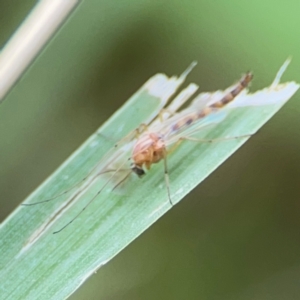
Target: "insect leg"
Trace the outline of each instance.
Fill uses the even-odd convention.
[[[130,172],[127,173],[124,178],[123,178],[112,188],[112,192],[114,190],[128,179],[128,178],[132,173],[131,169]]]
[[[58,230],[53,232],[53,234],[59,233],[60,232],[68,226],[81,215],[84,211],[98,196],[104,189],[108,184],[116,173],[120,170],[121,170],[124,165],[129,159],[124,163],[117,169],[115,171],[108,179],[103,185],[101,188],[89,201],[71,220]]]
[[[255,134],[248,134],[246,135],[235,136],[229,137],[218,138],[206,139],[199,139],[191,137],[184,137],[184,136],[179,138],[178,142],[180,142],[184,140],[186,140],[198,142],[205,142],[209,143],[222,141],[231,140],[242,138],[248,138],[254,135]],[[178,146],[177,143],[173,146]]]
[[[166,150],[163,157],[164,163],[164,176],[167,189],[168,197],[169,201],[171,205],[172,207],[173,205],[173,203],[171,199],[170,189],[169,178],[167,162],[167,154]]]
[[[103,158],[99,163],[97,163],[95,167],[93,167],[91,171],[81,180],[66,190],[50,198],[32,203],[24,203],[20,205],[27,206],[31,206],[43,203],[49,202],[58,198],[66,194],[74,189],[80,185],[89,178],[92,173],[103,163]],[[146,130],[147,130],[148,126],[146,124],[142,123],[140,126],[131,132],[117,143],[114,147],[118,147],[125,142],[133,139],[136,138]],[[94,176],[96,176],[100,175],[104,173],[111,172],[107,170],[106,171],[99,173]],[[110,171],[114,171],[116,170],[112,170]]]
[[[129,142],[136,138],[138,138],[142,133],[148,129],[148,125],[144,123],[141,123],[138,128],[135,129],[128,134],[117,143],[116,143],[114,147],[116,148],[121,146],[123,144],[127,142]]]
[[[229,137],[225,137],[208,139],[200,139],[187,136],[183,136],[179,138],[178,139],[175,143],[168,151],[168,153],[170,153],[174,151],[182,142],[182,141],[187,140],[197,142],[210,143],[222,141],[231,140],[242,138],[249,138],[255,134],[248,134],[246,135],[242,135]]]
[[[168,148],[168,154],[172,153],[181,143],[183,140],[184,139],[179,138],[175,143],[169,150]]]
[[[72,186],[68,189],[50,198],[43,200],[31,203],[23,203],[20,205],[25,206],[31,206],[35,205],[49,202],[58,198],[66,194],[72,190],[77,187],[90,177],[91,173],[95,170],[98,165],[97,163],[97,166],[92,169],[81,181]],[[97,177],[103,174],[115,171],[116,170],[105,170],[105,171],[97,173],[94,177],[93,180]]]

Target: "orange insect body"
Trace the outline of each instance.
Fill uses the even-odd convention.
[[[164,156],[166,152],[164,142],[161,135],[156,133],[152,132],[150,133],[146,133],[141,136],[135,145],[133,149],[132,157],[134,162],[132,169],[139,177],[145,174],[143,170],[144,165],[148,171],[150,169],[152,164],[160,161]]]
[[[149,170],[152,164],[157,163],[166,157],[167,153],[166,145],[165,141],[169,138],[174,136],[177,133],[194,124],[198,120],[202,119],[212,113],[216,112],[234,100],[236,96],[242,92],[248,85],[254,76],[250,73],[246,73],[236,85],[221,99],[208,106],[190,113],[173,123],[171,122],[169,127],[161,128],[160,132],[147,132],[141,135],[141,136],[137,141],[133,149],[132,156],[132,160],[133,162],[131,166],[132,171],[140,177],[145,174],[143,167]],[[168,120],[172,121],[172,119]]]

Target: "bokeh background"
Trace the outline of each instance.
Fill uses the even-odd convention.
[[[298,0],[281,1],[277,0],[251,1],[142,0],[114,1],[85,0],[77,9],[14,88],[0,108],[0,220],[4,220],[20,202],[48,176],[154,73],[163,72],[169,75],[179,74],[195,59],[199,63],[188,79],[200,85],[201,91],[214,90],[227,87],[245,71],[252,70],[256,76],[251,89],[256,90],[270,84],[280,66],[290,54],[294,59],[283,79],[300,81],[300,4]],[[208,300],[243,299],[300,299],[300,92],[254,137],[187,197],[82,286],[70,299],[203,299]],[[4,45],[37,1],[31,0],[0,0],[0,47]]]

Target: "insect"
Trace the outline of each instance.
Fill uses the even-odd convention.
[[[116,145],[116,149],[123,143],[131,142],[131,155],[116,168],[109,168],[116,162],[112,158],[107,166],[95,175],[106,174],[111,174],[100,190],[88,202],[77,215],[64,226],[54,233],[60,232],[74,221],[96,198],[119,171],[129,162],[131,162],[126,174],[115,186],[114,188],[122,183],[133,173],[140,177],[144,176],[147,170],[150,170],[151,166],[162,161],[164,162],[164,174],[169,202],[173,206],[170,190],[167,162],[167,157],[170,152],[174,151],[179,144],[184,140],[189,140],[199,142],[211,142],[217,140],[233,139],[242,137],[244,136],[208,140],[195,138],[194,135],[204,128],[220,122],[226,117],[228,113],[224,108],[230,103],[248,86],[254,76],[249,72],[244,75],[237,83],[220,94],[211,93],[197,97],[194,100],[187,108],[178,113],[171,111],[168,117],[164,119],[162,114],[159,115],[160,122],[156,120],[149,125],[142,124],[121,142]],[[23,204],[28,206],[46,202],[53,200],[75,188],[78,184],[72,187],[60,194],[52,198],[33,203]],[[81,182],[89,178],[91,171]],[[182,74],[186,77],[187,71]]]
[[[149,170],[152,164],[159,163],[162,159],[164,162],[164,167],[165,179],[170,203],[172,204],[170,193],[167,163],[167,156],[169,151],[173,151],[179,144],[182,140],[189,140],[203,142],[212,142],[213,140],[196,139],[192,137],[193,134],[209,124],[213,124],[214,121],[224,118],[226,114],[217,115],[225,106],[234,100],[236,96],[248,86],[254,76],[250,73],[246,73],[237,84],[226,93],[222,98],[207,106],[199,109],[195,108],[187,110],[177,116],[170,118],[167,122],[153,128],[153,130],[149,130],[141,135],[137,140],[133,148],[131,170],[140,177],[145,176],[145,168]],[[212,117],[207,124],[200,121],[204,121],[208,116]],[[169,150],[167,148],[173,144],[175,146]],[[192,127],[198,124],[198,127]],[[184,132],[191,129],[190,132]],[[238,137],[230,137],[234,139]],[[217,116],[217,118],[212,118]]]

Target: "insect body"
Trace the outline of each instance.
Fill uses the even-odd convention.
[[[149,170],[152,164],[157,163],[163,159],[165,159],[168,152],[167,150],[167,146],[174,143],[177,143],[184,139],[189,139],[193,140],[189,135],[176,138],[187,129],[191,127],[204,118],[221,110],[225,106],[234,100],[237,95],[246,88],[252,79],[253,75],[250,73],[246,73],[234,87],[219,100],[206,107],[186,113],[169,119],[165,124],[163,123],[152,131],[143,133],[137,141],[133,149],[132,156],[133,162],[131,166],[132,171],[140,177],[145,174],[144,167]],[[200,127],[197,131],[201,130],[201,125]]]

